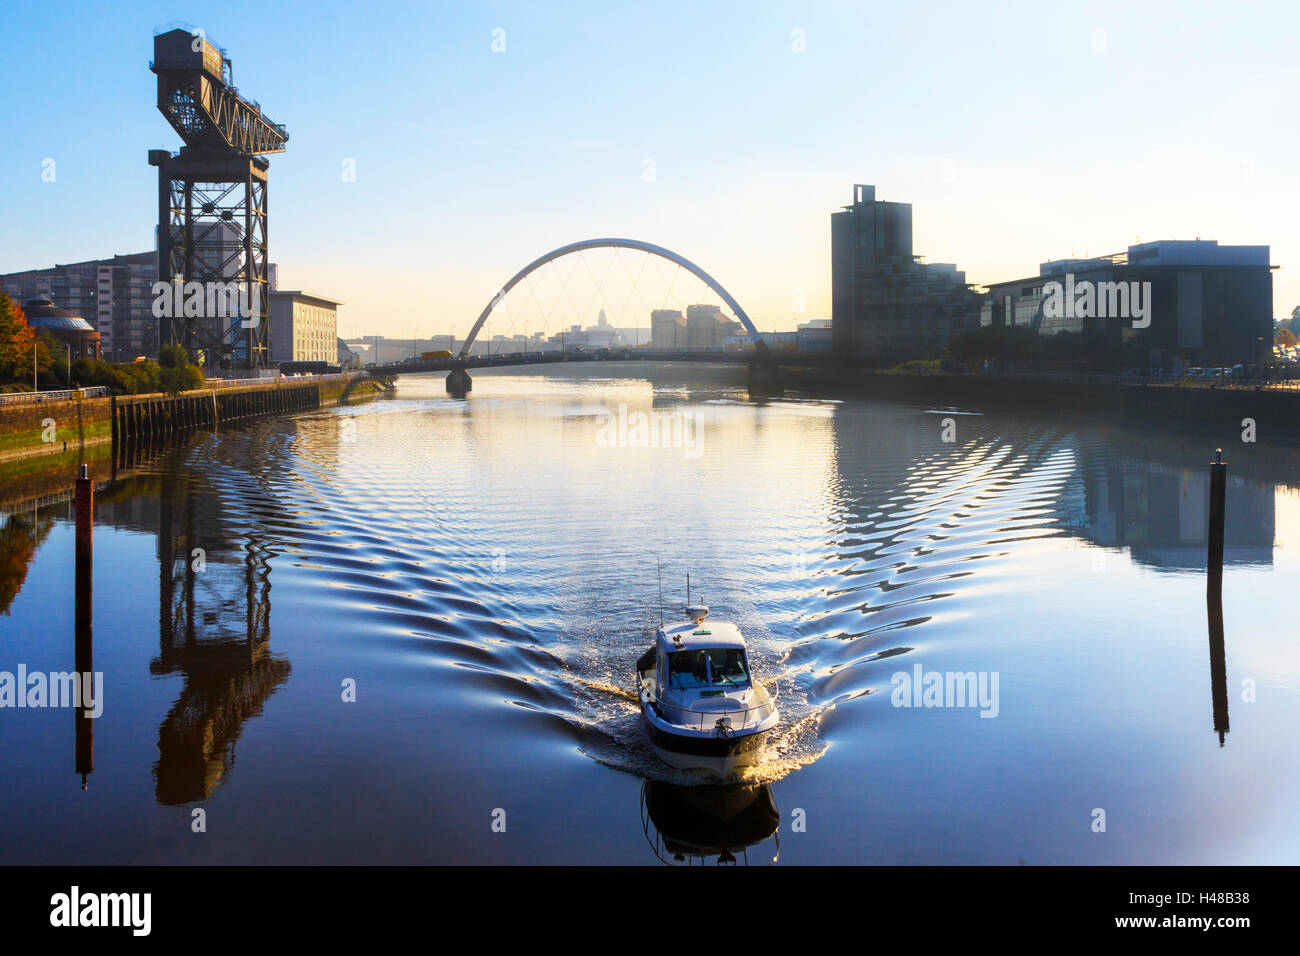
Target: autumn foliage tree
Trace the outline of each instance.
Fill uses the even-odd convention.
[[[51,515],[11,515],[0,528],[0,615],[7,615],[14,599],[21,589],[26,578],[28,569],[36,551],[48,535],[55,523]]]
[[[0,289],[0,382],[29,381],[33,366],[33,348],[36,354],[35,358],[37,371],[41,373],[50,367],[52,359],[48,345],[37,337],[20,305],[5,292]]]

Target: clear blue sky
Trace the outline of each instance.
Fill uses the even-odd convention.
[[[1277,316],[1300,304],[1300,195],[1296,103],[1300,15],[1295,4],[486,3],[36,3],[7,0],[0,12],[0,114],[7,118],[0,164],[0,272],[152,248],[157,184],[146,150],[181,145],[154,105],[155,79],[147,69],[154,29],[177,20],[202,27],[232,55],[236,84],[290,131],[288,151],[271,159],[271,243],[284,287],[307,287],[348,301],[340,317],[346,335],[464,329],[496,288],[526,261],[555,246],[600,234],[658,241],[698,262],[724,283],[764,329],[793,327],[792,291],[804,290],[809,316],[830,315],[829,214],[850,199],[852,182],[874,183],[879,198],[913,202],[917,252],[964,268],[969,281],[988,282],[1032,274],[1044,259],[1119,251],[1135,239],[1200,238],[1272,246]],[[506,52],[492,53],[492,30],[505,29]],[[56,182],[40,181],[46,158],[56,161]],[[355,160],[356,182],[341,181],[346,159]],[[794,30],[804,30],[806,51],[792,50]]]

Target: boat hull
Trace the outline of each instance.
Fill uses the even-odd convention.
[[[759,763],[770,729],[727,736],[690,736],[671,733],[652,722],[643,706],[641,716],[641,723],[651,747],[658,758],[666,764],[676,769],[687,771],[704,770],[720,776],[725,776],[736,770]]]

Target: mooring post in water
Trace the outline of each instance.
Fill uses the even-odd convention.
[[[1222,575],[1224,544],[1226,477],[1227,464],[1222,460],[1222,448],[1216,450],[1216,458],[1210,467],[1210,492],[1207,567],[1207,613],[1209,629],[1210,663],[1214,727],[1222,747],[1229,728],[1222,595]]]
[[[90,684],[93,688],[92,620],[93,527],[93,483],[87,464],[82,463],[75,487],[75,671],[81,678],[74,686]],[[87,789],[87,775],[93,771],[93,731],[92,718],[85,716],[88,691],[83,689],[81,699],[75,702],[75,754],[76,772],[82,776],[82,790]]]
[[[1213,726],[1218,735],[1220,746],[1224,745],[1225,735],[1229,730],[1228,701],[1223,611],[1221,594],[1217,591],[1212,591],[1207,594],[1207,616],[1208,620]]]
[[[86,463],[81,463],[79,475],[75,483],[76,558],[76,569],[79,581],[83,570],[83,562],[86,566],[84,570],[89,573],[93,546],[93,483]]]
[[[1210,495],[1207,566],[1207,595],[1217,595],[1221,593],[1224,539],[1226,473],[1227,465],[1222,459],[1222,449],[1216,449],[1216,458],[1210,467]]]

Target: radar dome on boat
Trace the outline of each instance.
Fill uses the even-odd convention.
[[[694,624],[699,625],[709,615],[709,607],[702,602],[691,605],[686,608],[686,615],[692,620]]]

